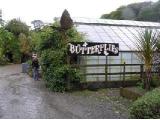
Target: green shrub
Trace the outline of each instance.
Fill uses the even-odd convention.
[[[156,118],[160,118],[160,88],[157,88],[153,90],[149,92],[148,92],[143,96],[137,100],[131,105],[130,110],[130,114],[131,118],[140,119],[145,119],[154,118],[152,119]]]
[[[151,85],[154,87],[159,87],[160,85],[160,80],[159,79],[155,80],[157,79],[151,81]]]
[[[29,65],[28,72],[29,76],[33,77],[31,76],[33,76],[32,73],[33,75],[32,70],[32,60],[29,60],[25,62]]]
[[[62,92],[66,90],[67,90],[67,83],[66,78],[69,74],[71,83],[78,82],[80,81],[80,76],[79,71],[73,68],[72,69],[70,65],[65,64],[65,55],[62,49],[60,52],[58,49],[58,51],[50,49],[46,49],[48,50],[44,50],[41,55],[41,59],[42,73],[43,74],[42,76],[45,81],[46,85],[50,90],[58,92]]]
[[[68,74],[70,76],[70,80],[72,83],[77,82],[81,81],[80,80],[80,76],[76,70],[71,68],[69,67],[71,66],[65,65],[57,67],[54,67],[54,65],[50,65],[46,70],[47,71],[43,71],[43,78],[45,81],[48,88],[53,91],[58,92],[62,92],[66,90],[67,90],[67,83],[66,78]]]
[[[8,59],[4,57],[0,57],[0,65],[6,65],[8,63]]]
[[[51,26],[47,28],[49,29],[44,29],[43,33],[43,37],[39,44],[38,51],[40,55],[40,62],[42,70],[42,79],[45,80],[46,86],[53,91],[59,92],[63,92],[63,91],[72,89],[72,86],[74,89],[74,84],[76,84],[80,82],[81,78],[79,73],[80,73],[78,69],[72,68],[70,64],[68,64],[67,53],[68,42],[79,41],[79,42],[83,40],[83,35],[77,32],[77,30],[73,27],[69,29],[65,30],[62,30],[58,20]],[[76,58],[71,58],[70,61],[70,63],[76,63]],[[69,80],[69,81],[66,80],[70,79]]]
[[[64,76],[63,68],[54,69],[56,68],[52,66],[51,66],[47,69],[45,69],[47,70],[43,72],[43,78],[45,81],[46,85],[49,89],[53,91],[60,92],[65,91],[66,87],[65,86],[65,82],[63,78],[62,80],[62,76]]]
[[[151,86],[155,88],[155,87],[159,87],[160,86],[160,82],[159,75],[157,73],[153,73],[155,74],[152,74]]]

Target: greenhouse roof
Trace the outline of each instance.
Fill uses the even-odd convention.
[[[135,50],[135,43],[134,45],[137,36],[138,38],[139,33],[145,30],[146,28],[154,30],[152,31],[158,33],[160,32],[160,23],[154,22],[144,22],[140,21],[124,20],[120,20],[102,19],[98,19],[80,18],[72,18],[79,32],[81,32],[85,34],[85,39],[86,37],[87,41],[98,42],[115,43],[119,43],[120,49],[120,51],[131,51]]]

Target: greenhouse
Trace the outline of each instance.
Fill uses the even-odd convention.
[[[139,35],[140,32],[145,30],[146,28],[148,29],[152,29],[153,32],[159,33],[160,31],[160,23],[152,22],[145,22],[126,20],[118,20],[102,19],[98,19],[78,18],[73,18],[74,23],[78,31],[84,34],[87,41],[92,42],[113,43],[119,43],[119,56],[80,56],[79,64],[83,64],[87,65],[92,64],[123,64],[125,61],[125,64],[140,64],[142,63],[138,58],[136,54],[135,43],[135,37]],[[105,66],[97,66],[95,67],[86,67],[83,71],[83,72],[88,73],[105,73]],[[105,75],[99,75],[101,74],[97,75],[86,75],[86,80],[89,81],[105,81]],[[123,72],[122,66],[108,66],[107,71],[109,73]],[[127,72],[140,72],[140,66],[127,66],[126,69]],[[121,75],[108,75],[107,78],[108,81],[112,81],[119,80],[121,79]],[[131,76],[133,75],[128,75]]]

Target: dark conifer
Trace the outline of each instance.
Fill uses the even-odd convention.
[[[61,28],[62,30],[66,30],[70,29],[73,25],[73,22],[70,16],[70,15],[66,9],[65,9],[63,13],[62,14],[60,21]]]

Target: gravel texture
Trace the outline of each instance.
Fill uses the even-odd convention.
[[[69,93],[58,93],[52,92],[45,88],[43,81],[35,81],[26,74],[21,73],[21,65],[9,65],[7,66],[0,67],[0,118],[19,119],[52,119],[56,119],[70,118],[68,119],[77,118],[89,119],[92,118],[97,118],[101,119],[106,118],[113,118],[111,119],[118,118],[124,118],[122,119],[128,118],[128,107],[131,102],[119,96],[119,89],[105,89],[94,92],[85,90],[86,91],[81,91]]]

